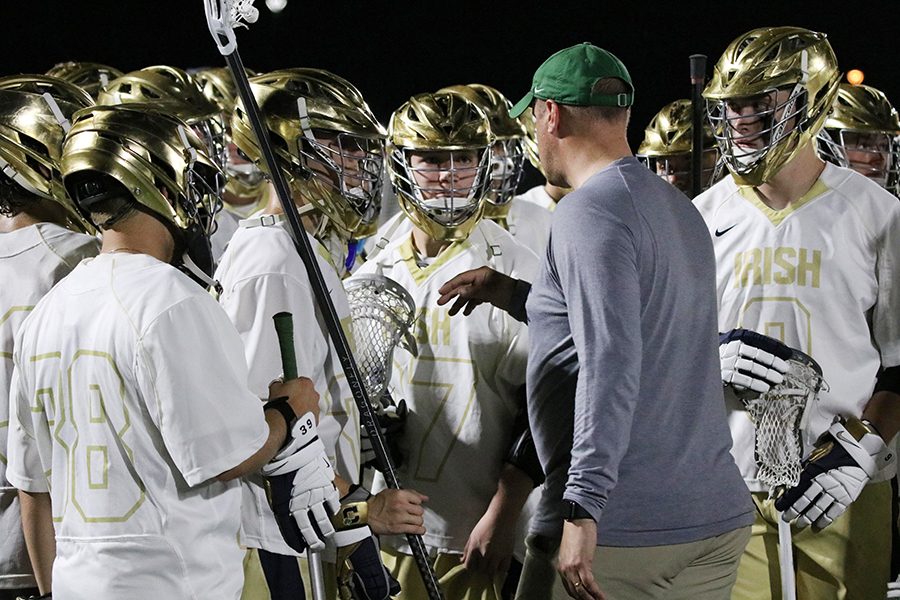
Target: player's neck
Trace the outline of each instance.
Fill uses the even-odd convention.
[[[162,262],[168,263],[172,262],[175,246],[174,238],[166,226],[156,218],[143,212],[137,212],[102,232],[101,253],[120,253],[145,254],[153,257]]]
[[[413,245],[418,253],[423,256],[429,258],[434,258],[447,247],[452,243],[448,241],[436,240],[417,228],[413,228],[412,233],[412,237]]]
[[[6,216],[0,215],[0,233],[8,233],[34,225],[43,221],[26,213],[22,212],[12,216]]]
[[[774,210],[781,210],[800,200],[813,186],[818,179],[825,167],[824,162],[816,155],[812,145],[808,144],[769,181],[756,188],[763,202],[770,208]]]

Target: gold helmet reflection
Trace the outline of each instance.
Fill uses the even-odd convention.
[[[160,112],[168,112],[189,125],[207,144],[209,156],[213,157],[220,167],[224,166],[226,153],[224,127],[219,107],[204,95],[191,76],[184,69],[168,66],[152,66],[128,73],[112,81],[98,95],[98,104],[111,105],[137,103],[155,105]]]
[[[59,63],[46,72],[46,75],[60,78],[76,85],[85,91],[93,98],[97,98],[100,91],[106,87],[109,82],[123,75],[123,73],[117,69],[100,63],[68,61],[68,62]]]
[[[841,84],[831,112],[824,125],[824,131],[819,137],[819,153],[823,158],[841,166],[852,167],[875,181],[896,195],[900,184],[900,145],[897,138],[900,133],[900,120],[897,112],[883,92],[870,86]],[[878,155],[877,160],[871,161],[864,167],[851,164],[847,154],[848,150],[858,153]],[[859,144],[858,140],[861,136],[865,138],[865,144]]]
[[[673,184],[684,192],[689,194],[691,190],[691,181],[690,158],[693,144],[692,135],[693,129],[691,100],[681,99],[665,105],[653,118],[645,130],[644,138],[635,155],[653,171],[668,179],[674,179]],[[702,189],[707,189],[715,180],[718,152],[711,128],[704,117],[703,138],[704,157]]]
[[[286,176],[296,200],[301,198],[325,217],[320,223],[318,237],[329,224],[343,237],[363,238],[375,232],[380,208],[383,156],[386,133],[355,86],[346,80],[325,70],[309,68],[292,68],[261,75],[251,79],[251,87],[263,115],[280,167]],[[232,118],[233,141],[245,156],[265,170],[260,149],[243,105],[239,102]]]
[[[90,207],[78,200],[86,195],[80,186],[86,185],[97,175],[112,177],[128,190],[136,201],[179,230],[199,230],[208,235],[212,231],[214,216],[220,205],[218,190],[222,174],[215,162],[208,156],[205,144],[186,123],[167,113],[158,112],[154,105],[135,104],[120,106],[97,106],[79,111],[75,116],[72,128],[65,140],[61,165],[63,180],[70,194],[86,218],[90,217]]]
[[[87,93],[73,84],[55,77],[39,75],[21,75],[0,78],[0,173],[28,192],[38,197],[56,202],[65,210],[67,227],[76,231],[87,231],[91,228],[83,219],[66,193],[60,173],[60,162],[63,140],[76,111],[92,105],[93,101]]]
[[[715,66],[713,76],[702,95],[708,100],[709,117],[724,161],[738,184],[756,186],[769,180],[804,147],[813,140],[822,127],[836,95],[840,75],[834,53],[825,34],[795,27],[758,28],[739,37],[729,45]],[[752,115],[742,115],[742,119],[760,119],[762,130],[745,136],[764,140],[763,148],[754,149],[739,145],[741,139],[726,113],[726,104],[731,100],[775,93],[780,90],[789,91],[789,97],[782,103]]]
[[[510,101],[496,89],[483,84],[469,84],[446,87],[441,90],[460,94],[475,103],[488,117],[495,142],[493,147],[491,167],[491,189],[486,198],[487,202],[484,214],[486,218],[500,219],[506,217],[510,207],[510,203],[515,195],[524,170],[526,129],[521,120],[510,118],[509,111],[512,105]]]
[[[494,139],[487,116],[475,103],[463,96],[452,92],[415,95],[393,113],[388,134],[391,146],[390,172],[400,206],[415,225],[434,239],[453,241],[465,239],[483,216],[484,200],[490,189],[490,165],[491,149]],[[446,153],[447,169],[435,165],[414,167],[411,160],[413,153]],[[462,157],[473,153],[474,157],[470,164],[460,164]]]

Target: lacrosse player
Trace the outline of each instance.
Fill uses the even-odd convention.
[[[840,166],[848,167],[869,178],[896,196],[900,195],[900,117],[883,92],[869,86],[840,84],[833,108],[824,125],[824,133],[818,137],[818,150],[822,158]]]
[[[378,215],[385,133],[358,91],[349,81],[323,70],[295,68],[252,77],[251,84],[265,118],[266,126],[275,143],[278,164],[287,178],[338,315],[349,339],[351,318],[347,297],[340,280],[351,266],[355,248],[354,236],[370,234]],[[344,501],[366,501],[368,494],[358,486],[360,468],[359,415],[304,266],[295,249],[278,200],[273,198],[258,217],[242,221],[224,254],[216,276],[223,288],[219,301],[243,338],[252,389],[263,389],[279,372],[279,348],[271,316],[284,310],[294,315],[297,330],[306,334],[295,342],[298,372],[311,378],[321,394],[321,420],[318,428],[338,478],[337,483]],[[264,570],[272,561],[286,562],[280,557],[297,555],[282,538],[271,515],[260,482],[249,479],[245,488],[244,542],[259,549]],[[419,495],[413,491],[391,491],[368,500],[369,523],[376,532],[421,533],[421,516],[409,513],[421,512]],[[232,122],[233,141],[243,154],[258,164],[263,159],[247,114],[239,104]],[[332,548],[325,556],[327,585],[334,586],[336,557]]]
[[[359,269],[361,274],[380,272],[400,283],[413,297],[420,313],[414,326],[418,344],[418,357],[397,351],[391,381],[391,394],[408,402],[409,413],[400,444],[405,454],[398,477],[426,494],[424,542],[435,555],[434,567],[447,600],[498,598],[513,546],[516,520],[533,483],[514,467],[504,464],[519,403],[517,397],[524,382],[527,336],[524,326],[491,307],[475,312],[470,319],[452,323],[446,309],[436,306],[437,288],[451,274],[488,263],[503,272],[531,278],[536,268],[536,257],[493,222],[482,220],[484,201],[490,189],[490,151],[494,141],[486,115],[470,100],[454,92],[416,95],[393,113],[389,135],[392,146],[390,161],[391,175],[400,206],[413,225],[412,231],[394,238],[387,247]],[[402,598],[423,598],[425,593],[403,538],[387,537],[383,538],[385,562],[403,587]]]
[[[324,540],[312,537],[311,521],[338,504],[324,449],[314,432],[319,398],[307,378],[271,385],[271,396],[280,397],[265,406],[248,389],[240,338],[209,293],[173,266],[190,263],[182,254],[204,247],[190,238],[208,235],[220,173],[186,123],[137,105],[89,108],[77,113],[63,147],[61,170],[67,191],[83,214],[102,232],[101,254],[80,264],[40,301],[19,329],[15,344],[9,439],[9,479],[21,492],[26,536],[42,593],[52,590],[61,598],[239,598],[243,584],[239,539],[241,494],[236,478],[262,468],[288,471],[292,510],[309,543],[324,546]],[[328,518],[318,521],[322,538],[330,534]],[[266,465],[277,452],[278,462]]]
[[[889,570],[892,465],[885,445],[900,427],[900,297],[895,286],[900,279],[900,203],[871,179],[818,159],[814,142],[835,102],[840,74],[835,56],[825,34],[793,27],[755,29],[735,39],[723,53],[704,92],[721,155],[731,174],[693,200],[706,222],[716,252],[720,332],[742,327],[772,337],[811,356],[821,367],[827,384],[806,412],[803,433],[806,460],[799,484],[772,503],[757,476],[754,449],[755,428],[735,393],[763,393],[783,380],[786,365],[748,342],[722,346],[722,371],[736,460],[758,509],[753,534],[740,566],[734,598],[770,598],[780,593],[776,562],[777,518],[791,521],[798,599],[883,598]]]
[[[692,144],[692,106],[690,100],[677,100],[663,107],[653,118],[645,130],[645,136],[635,155],[653,171],[690,197],[692,186],[691,160]],[[711,130],[708,125],[704,127],[702,169],[703,183],[701,187],[704,191],[715,181],[717,174],[716,166],[718,153]]]
[[[225,135],[225,145],[226,149],[225,164],[226,183],[223,192],[223,206],[216,216],[216,227],[211,237],[212,252],[216,261],[220,260],[225,247],[238,227],[240,220],[246,219],[266,206],[271,199],[273,189],[257,166],[242,156],[232,140],[230,126],[237,99],[237,92],[227,67],[204,69],[195,72],[192,76],[204,95],[219,107]]]
[[[0,594],[25,595],[37,590],[23,535],[17,492],[6,480],[6,446],[9,421],[9,394],[13,369],[13,343],[17,331],[38,300],[83,259],[95,255],[99,248],[96,238],[84,234],[88,227],[65,192],[59,173],[59,163],[66,124],[76,110],[92,105],[92,100],[75,86],[55,78],[43,76],[0,78],[0,281],[6,282],[0,288],[0,528],[4,533],[0,546]]]

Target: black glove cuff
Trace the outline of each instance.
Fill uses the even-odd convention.
[[[288,397],[284,396],[273,399],[265,403],[263,407],[264,411],[272,410],[276,411],[283,417],[286,427],[286,432],[285,439],[281,447],[286,446],[292,439],[292,428],[298,417],[288,401]]]

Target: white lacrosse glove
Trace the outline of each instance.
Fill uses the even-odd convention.
[[[789,368],[787,361],[793,353],[790,347],[775,339],[747,329],[735,329],[719,335],[720,343],[719,349],[722,379],[725,384],[730,385],[738,392],[750,390],[762,394],[768,392],[770,388],[781,383]]]
[[[325,540],[335,534],[331,519],[340,507],[339,494],[333,483],[334,473],[326,455],[324,446],[318,436],[313,413],[307,413],[297,419],[292,428],[292,440],[261,470],[266,480],[266,488],[269,502],[285,541],[294,549],[301,552],[307,547],[315,551],[325,549]]]
[[[811,524],[820,529],[829,525],[842,514],[857,497],[870,479],[893,462],[894,456],[875,429],[856,418],[838,419],[818,440],[815,448],[805,460],[798,485],[786,491],[775,503],[775,507],[783,512],[782,519],[799,527],[805,527]]]

